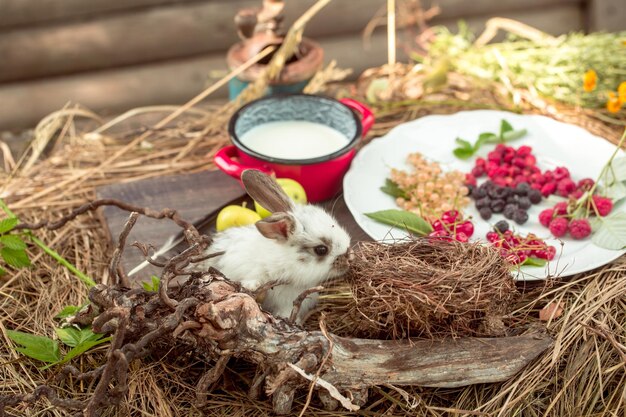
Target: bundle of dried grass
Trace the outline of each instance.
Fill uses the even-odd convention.
[[[462,244],[458,242],[435,239],[417,239],[392,245],[370,242],[361,242],[356,249],[350,272],[346,278],[347,284],[330,288],[328,293],[323,296],[325,310],[330,310],[328,326],[330,331],[347,335],[371,338],[392,338],[475,335],[502,335],[506,331],[501,317],[509,311],[519,295],[507,264],[494,249],[481,244]]]

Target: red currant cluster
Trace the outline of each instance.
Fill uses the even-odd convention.
[[[531,189],[539,190],[544,197],[555,194],[565,197],[571,196],[577,198],[592,187],[594,182],[590,179],[584,179],[576,183],[571,179],[569,171],[566,167],[558,167],[553,170],[547,170],[543,172],[536,165],[536,158],[532,153],[532,147],[524,145],[517,149],[503,144],[498,144],[495,149],[488,154],[487,159],[477,158],[474,166],[467,178],[467,184],[475,184],[475,179],[486,175],[495,184],[502,187],[515,187],[521,183],[527,183]]]
[[[529,234],[525,237],[514,233],[509,227],[508,221],[502,220],[494,225],[494,230],[487,233],[486,238],[491,244],[500,249],[501,256],[506,259],[509,263],[517,265],[526,263],[529,258],[538,258],[543,260],[550,261],[556,256],[556,247],[548,245],[542,240],[533,234]]]
[[[542,211],[539,215],[539,220],[542,225],[549,228],[551,233],[556,237],[562,237],[569,233],[573,239],[583,239],[589,236],[592,231],[588,218],[575,218],[573,213],[576,209],[576,204],[574,199],[569,202],[559,202],[553,207]],[[612,211],[613,205],[612,199],[594,195],[587,199],[586,205],[589,212],[600,216],[606,216]]]
[[[451,210],[443,213],[440,219],[438,219],[432,222],[433,231],[428,236],[449,240],[455,239],[460,242],[468,242],[474,231],[474,224],[469,220],[465,220],[460,212],[456,210]]]

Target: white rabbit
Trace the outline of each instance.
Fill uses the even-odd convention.
[[[304,291],[318,285],[327,279],[343,275],[348,269],[350,237],[331,215],[318,206],[294,204],[274,179],[258,170],[244,170],[241,177],[247,194],[273,214],[253,225],[231,228],[216,234],[207,252],[211,253],[224,251],[223,255],[208,260],[195,267],[205,270],[214,267],[232,281],[240,282],[245,289],[254,290],[271,281],[283,281],[287,284],[275,286],[268,291],[261,306],[276,316],[288,318],[292,310],[294,300]],[[304,316],[315,304],[317,295],[311,295],[303,302],[296,322],[301,322]]]

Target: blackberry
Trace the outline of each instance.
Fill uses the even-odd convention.
[[[479,186],[479,187],[474,188],[471,194],[471,196],[474,200],[478,200],[483,198],[487,196],[487,191]]]
[[[510,229],[509,223],[505,220],[500,220],[502,221],[499,221],[495,224],[494,229],[500,233],[503,233]]]
[[[517,185],[515,189],[515,193],[520,196],[526,196],[531,190],[531,189],[530,185],[526,182],[522,182],[518,184]]]
[[[513,219],[517,224],[523,224],[527,221],[529,217],[527,211],[522,209],[518,209],[515,213]]]
[[[491,218],[492,216],[492,212],[490,208],[488,207],[484,207],[479,210],[479,213],[482,219],[487,220]]]
[[[500,199],[496,199],[491,201],[489,208],[494,212],[492,213],[500,213],[503,211],[506,204],[505,200]]]
[[[509,195],[506,199],[506,203],[509,204],[513,204],[517,205],[519,200],[519,196],[515,194],[511,195]]]
[[[506,187],[494,187],[493,189],[489,190],[489,196],[493,198],[494,199],[500,199],[504,200],[508,197],[510,193],[510,189]]]
[[[526,210],[530,208],[532,204],[531,200],[527,197],[521,197],[520,199],[519,197],[518,204],[519,208],[522,209]]]
[[[518,209],[517,205],[513,204],[508,204],[504,207],[503,214],[507,219],[513,219]]]
[[[542,199],[542,195],[540,191],[535,189],[531,189],[528,193],[528,197],[530,201],[532,204],[536,204],[540,203]]]
[[[490,206],[491,200],[489,197],[484,197],[475,201],[475,207],[479,210],[485,207],[489,207]]]

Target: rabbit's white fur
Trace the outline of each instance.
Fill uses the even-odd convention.
[[[288,318],[291,312],[294,300],[304,291],[319,284],[325,280],[344,274],[346,268],[334,265],[336,258],[342,256],[347,258],[350,242],[350,237],[334,218],[321,208],[310,205],[294,205],[290,212],[295,220],[293,233],[284,241],[267,238],[253,225],[228,229],[216,235],[208,251],[213,252],[225,251],[223,255],[211,259],[198,266],[206,270],[211,265],[231,280],[239,282],[247,289],[254,290],[264,284],[276,280],[288,283],[269,290],[263,302],[263,307],[277,316]],[[299,322],[303,316],[315,303],[316,296],[309,296],[301,306]],[[313,248],[319,245],[328,245],[328,254],[322,257],[314,254]]]

